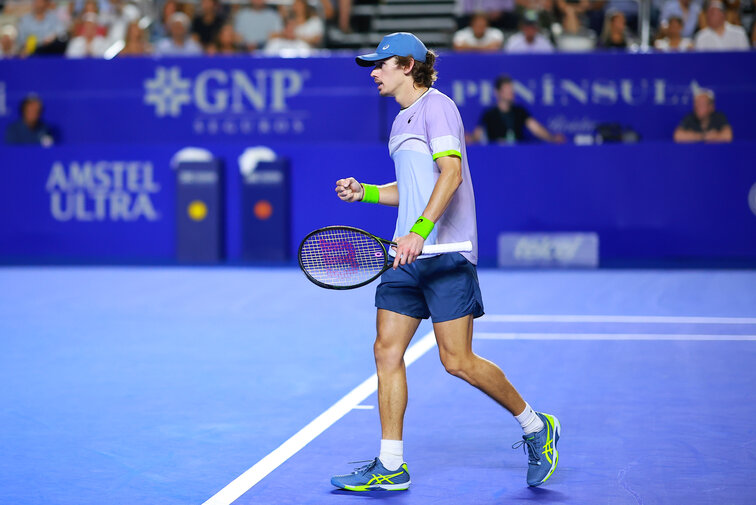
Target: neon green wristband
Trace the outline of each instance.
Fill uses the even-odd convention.
[[[363,190],[363,197],[361,201],[367,203],[378,203],[380,194],[378,187],[376,185],[366,184],[362,184]]]
[[[415,233],[426,239],[430,234],[434,228],[435,224],[428,219],[421,216],[415,223],[412,227],[410,231]]]

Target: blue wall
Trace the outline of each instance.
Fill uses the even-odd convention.
[[[586,231],[599,233],[601,261],[685,259],[697,260],[734,259],[756,261],[756,165],[753,161],[756,143],[740,142],[730,145],[680,145],[648,142],[636,145],[472,147],[468,150],[478,207],[481,260],[488,265],[495,263],[497,233],[504,231]],[[5,179],[0,191],[0,261],[172,261],[175,257],[175,175],[168,163],[182,145],[149,145],[57,147],[44,150],[32,148],[0,148]],[[324,143],[316,145],[294,144],[270,144],[277,153],[292,160],[292,255],[301,238],[312,229],[331,224],[352,224],[389,237],[393,231],[395,212],[391,208],[339,202],[332,191],[337,178],[350,175],[367,182],[380,183],[393,180],[393,168],[385,146],[377,143]],[[242,220],[251,216],[241,216],[241,180],[237,159],[247,146],[239,144],[215,144],[205,146],[225,162],[227,199],[227,251],[231,262],[240,259]]]
[[[198,143],[223,141],[258,142],[384,141],[397,107],[393,101],[379,99],[368,70],[356,66],[352,55],[326,58],[290,59],[247,57],[164,59],[69,60],[57,59],[0,60],[0,130],[15,117],[18,104],[27,93],[34,90],[45,100],[47,121],[57,127],[63,143],[122,142],[155,143],[167,142]],[[438,62],[439,78],[436,86],[456,100],[468,130],[473,128],[483,108],[492,105],[492,81],[499,73],[509,72],[516,81],[517,98],[545,125],[568,136],[592,132],[598,123],[617,122],[637,130],[645,140],[669,140],[677,123],[691,108],[691,89],[697,85],[712,88],[717,94],[718,107],[730,117],[736,138],[756,140],[756,123],[753,119],[756,101],[756,52],[737,53],[653,54],[642,55],[617,53],[533,55],[526,56],[442,54]]]

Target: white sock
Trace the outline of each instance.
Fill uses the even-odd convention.
[[[403,440],[388,440],[382,439],[381,442],[379,458],[384,467],[388,470],[391,471],[397,470],[403,463]]]
[[[526,403],[525,410],[520,414],[514,417],[520,424],[525,435],[537,432],[544,428],[544,423],[528,403]]]

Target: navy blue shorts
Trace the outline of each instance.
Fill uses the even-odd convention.
[[[485,314],[475,266],[459,253],[447,253],[430,258],[418,260],[408,265],[401,266],[395,270],[389,269],[381,276],[381,280],[376,290],[375,303],[376,307],[416,318],[425,319],[431,316],[434,323],[456,319],[471,314],[476,318]]]

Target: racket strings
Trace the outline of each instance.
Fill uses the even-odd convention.
[[[352,286],[370,280],[384,269],[385,261],[385,249],[379,242],[369,236],[354,230],[338,228],[333,228],[320,231],[307,238],[302,245],[300,252],[300,262],[303,268],[311,277],[324,284],[340,287]]]

